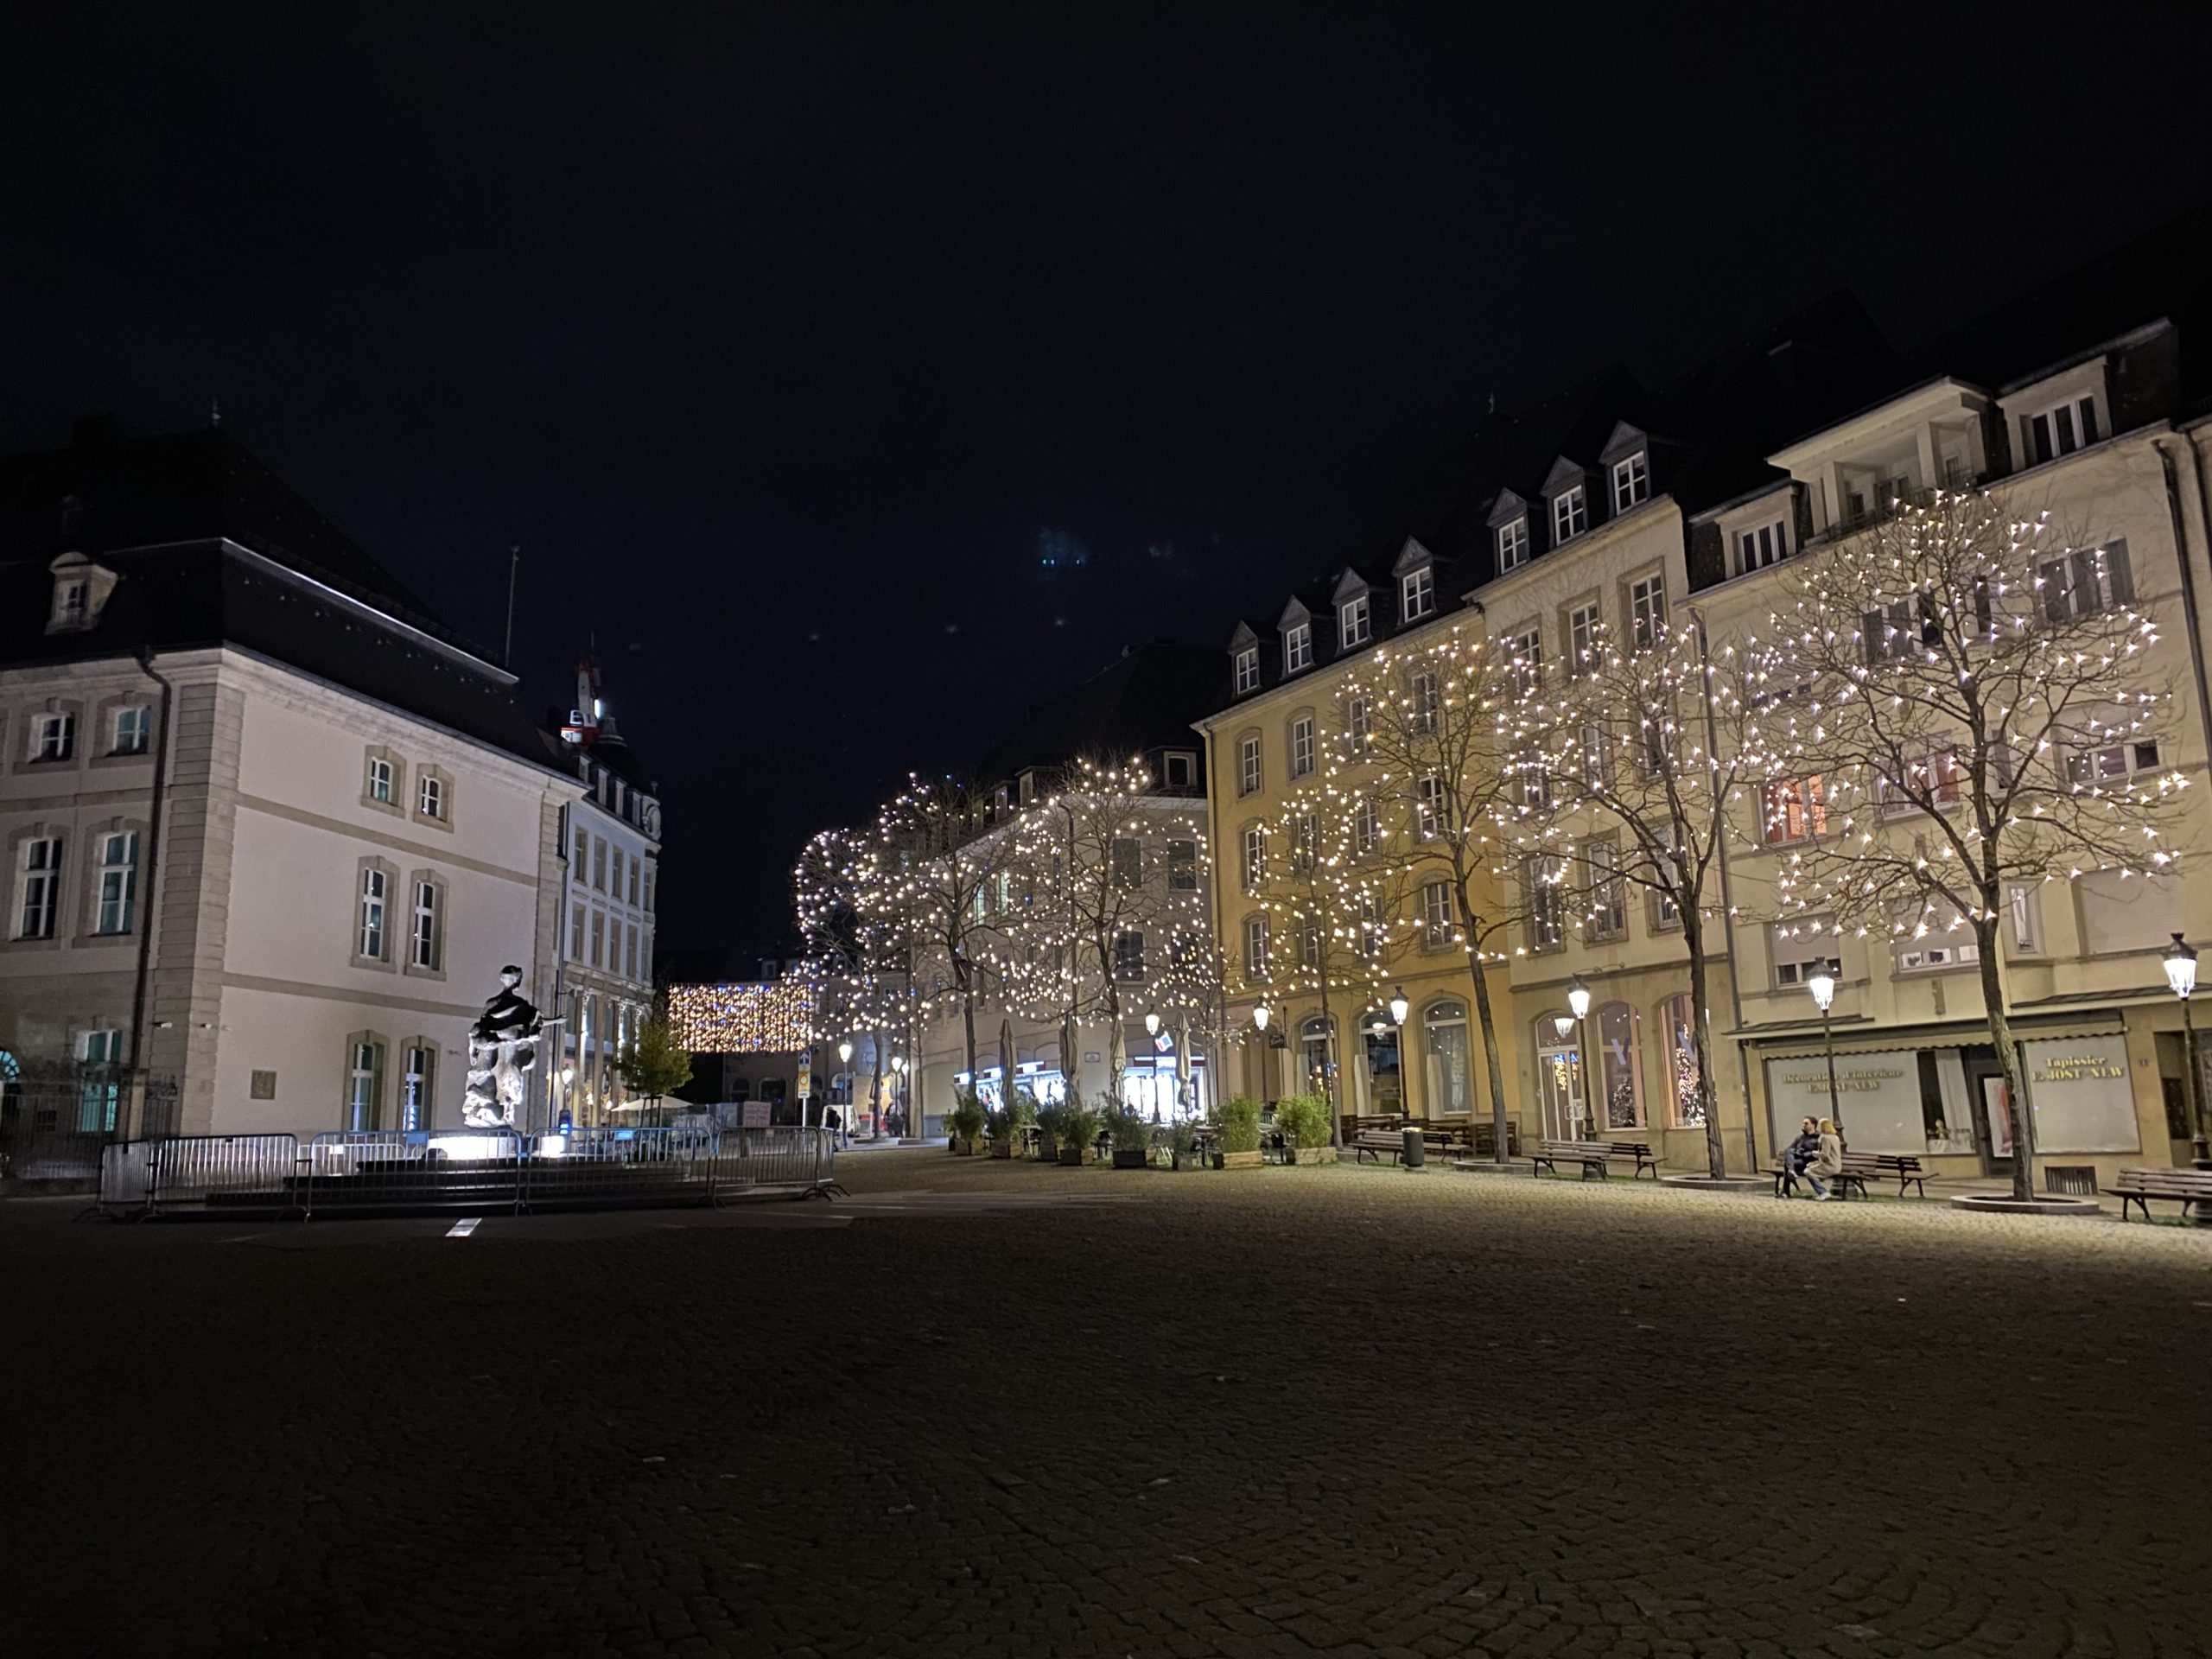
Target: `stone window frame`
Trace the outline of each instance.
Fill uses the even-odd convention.
[[[152,761],[156,745],[162,740],[156,716],[156,699],[141,691],[119,692],[100,698],[96,704],[91,730],[99,739],[98,748],[85,751],[86,763],[91,768],[101,770],[148,765]],[[134,709],[145,710],[148,720],[147,748],[126,752],[115,748],[118,719],[124,711]]]
[[[149,897],[144,880],[149,842],[149,825],[145,821],[120,814],[80,830],[82,868],[77,879],[79,907],[73,941],[77,946],[92,948],[134,944],[147,922]],[[137,855],[131,864],[131,926],[111,932],[99,931],[102,878],[106,868],[100,860],[108,836],[133,834],[137,838]]]
[[[1653,559],[1622,574],[1618,582],[1618,606],[1622,622],[1621,645],[1630,653],[1640,652],[1655,647],[1661,630],[1670,626],[1675,614],[1675,599],[1669,591],[1664,559]],[[1656,580],[1657,607],[1650,640],[1640,639],[1637,627],[1637,590]]]
[[[15,735],[18,747],[11,752],[11,770],[17,772],[48,772],[79,770],[85,758],[85,704],[82,699],[52,695],[25,712],[20,731]],[[66,715],[73,721],[69,754],[63,759],[41,759],[37,752],[43,743],[47,719],[55,715]]]
[[[1557,633],[1562,647],[1560,660],[1570,678],[1585,671],[1605,639],[1604,599],[1602,588],[1592,587],[1565,597],[1556,607]],[[1581,641],[1577,639],[1578,624],[1586,615],[1589,625]]]
[[[1537,897],[1543,865],[1557,865],[1564,875],[1564,861],[1559,855],[1537,855],[1523,859],[1521,872],[1522,899],[1522,921],[1527,951],[1532,957],[1560,955],[1567,950],[1570,934],[1564,887],[1553,883],[1550,890],[1558,895],[1558,912],[1555,920],[1556,938],[1544,939],[1539,922]]]
[[[401,1037],[394,1051],[399,1060],[393,1103],[397,1128],[429,1129],[435,1126],[436,1084],[441,1051],[437,1039],[420,1033]],[[423,1080],[421,1122],[410,1126],[405,1122],[407,1084],[411,1073],[408,1065],[408,1056],[419,1052],[426,1057],[425,1065],[420,1075]]]
[[[1264,792],[1265,777],[1262,734],[1255,728],[1249,728],[1236,734],[1236,798],[1249,798]]]
[[[59,949],[71,936],[69,859],[73,851],[70,827],[43,819],[22,825],[10,833],[6,850],[9,877],[6,893],[7,910],[0,937],[7,947],[26,951]],[[56,873],[53,931],[44,937],[27,938],[19,933],[29,877],[23,863],[29,842],[52,839],[61,843]]]
[[[1308,706],[1292,711],[1285,724],[1286,777],[1294,781],[1313,775],[1318,769],[1319,753],[1319,723],[1316,711]],[[1300,766],[1299,729],[1301,721],[1305,726],[1305,765]]]
[[[1239,861],[1237,890],[1247,895],[1255,894],[1266,886],[1267,860],[1265,826],[1258,820],[1250,820],[1239,826],[1238,833]]]
[[[409,796],[409,815],[412,823],[451,834],[454,830],[454,816],[455,791],[454,775],[442,766],[426,762],[416,766]],[[427,781],[437,784],[441,811],[435,817],[423,810],[423,787]]]
[[[1452,880],[1449,877],[1435,876],[1424,878],[1418,891],[1421,908],[1421,930],[1418,948],[1423,954],[1440,954],[1459,950],[1459,942],[1451,937],[1459,925],[1457,903],[1452,893]],[[1431,911],[1430,898],[1437,890],[1441,890],[1444,906],[1441,923],[1442,938],[1438,937],[1439,919]]]
[[[1625,943],[1630,936],[1628,862],[1618,830],[1586,838],[1583,845],[1583,860],[1590,899],[1584,917],[1586,941],[1594,944]],[[1612,925],[1609,918],[1601,926],[1599,865],[1595,854],[1602,847],[1611,861],[1608,876],[1618,896],[1618,926]]]
[[[450,881],[434,868],[423,868],[409,872],[405,893],[407,925],[406,944],[402,964],[404,975],[442,982],[446,978],[447,947],[450,920]],[[432,963],[427,967],[417,963],[416,954],[419,887],[427,884],[435,894],[432,910]]]
[[[395,750],[385,745],[368,745],[364,749],[361,764],[359,804],[373,810],[403,819],[410,815],[408,788],[410,781],[408,764]],[[371,791],[371,764],[380,760],[391,766],[392,774],[391,799],[378,800]]]
[[[569,945],[566,960],[582,964],[585,958],[588,906],[580,898],[572,900],[569,920]]]
[[[390,859],[369,854],[357,859],[355,873],[348,890],[347,934],[351,967],[387,972],[398,972],[402,957],[397,943],[396,918],[404,899],[411,917],[411,894],[402,889],[403,872]],[[359,949],[363,940],[363,906],[366,875],[373,868],[385,875],[383,953],[380,957],[364,956]]]
[[[370,1122],[363,1127],[372,1130],[385,1127],[385,1084],[389,1076],[391,1046],[389,1037],[371,1028],[347,1033],[344,1040],[340,1072],[339,1126],[341,1130],[353,1130],[353,1080],[356,1074],[358,1050],[365,1046],[374,1048],[374,1063],[370,1072]]]
[[[1243,981],[1249,985],[1264,985],[1269,982],[1274,957],[1274,943],[1271,918],[1268,912],[1262,909],[1246,912],[1242,920],[1240,939]]]

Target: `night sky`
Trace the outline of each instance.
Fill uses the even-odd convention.
[[[1151,637],[1222,641],[1238,612],[1272,613],[1290,582],[1385,550],[1411,487],[1493,392],[1510,409],[1617,358],[1662,377],[1834,286],[1852,286],[1903,345],[2191,204],[2198,57],[2176,33],[2179,10],[2074,9],[2063,35],[1972,8],[1750,8],[1694,33],[1651,8],[803,6],[539,8],[480,27],[442,8],[16,6],[0,27],[0,131],[9,159],[0,265],[0,446],[51,448],[80,412],[111,411],[137,433],[201,424],[219,397],[226,426],[460,627],[498,650],[510,543],[524,548],[516,654],[532,711],[568,700],[570,667],[594,634],[611,707],[666,797],[664,945],[771,944],[785,925],[788,862],[814,828],[864,816],[906,769],[960,766],[1020,712]]]

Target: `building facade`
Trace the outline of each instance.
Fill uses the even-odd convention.
[[[552,983],[553,918],[548,883],[563,808],[578,792],[515,703],[512,677],[442,626],[414,596],[219,430],[130,440],[98,423],[81,427],[70,448],[0,461],[0,830],[8,854],[7,926],[0,939],[0,1048],[21,1061],[113,1064],[175,1091],[152,1120],[120,1098],[86,1130],[207,1133],[450,1126],[459,1122],[469,1028],[508,963],[522,969],[524,994],[543,1001]]]
[[[1262,1098],[1317,1088],[1336,1065],[1346,1111],[1489,1116],[1481,1034],[1469,1035],[1466,945],[1426,950],[1420,918],[1324,1024],[1318,997],[1286,970],[1253,862],[1323,746],[1347,741],[1343,689],[1382,652],[1403,655],[1455,628],[1504,642],[1539,683],[1565,672],[1595,628],[1633,642],[1662,620],[1719,654],[1771,636],[1802,560],[1826,557],[1934,489],[1987,489],[2012,512],[2049,518],[2109,563],[2159,626],[2143,671],[2177,689],[2149,739],[2047,760],[2085,779],[2154,767],[2202,787],[2212,715],[2202,599],[2212,570],[2206,511],[2211,377],[2183,356],[2179,319],[2201,308],[2174,232],[1906,354],[1892,351],[1847,299],[1829,299],[1669,384],[1649,389],[1616,369],[1522,415],[1491,414],[1459,462],[1438,526],[1238,626],[1229,642],[1230,698],[1198,725],[1207,741],[1219,947],[1230,969],[1234,1084]],[[1974,950],[1954,938],[1831,938],[1824,918],[1791,912],[1778,874],[1808,838],[1828,835],[1816,777],[1751,784],[1707,815],[1718,864],[1706,901],[1713,1096],[1731,1166],[1759,1165],[1829,1101],[1821,1023],[1806,988],[1816,968],[1834,971],[1840,1095],[1854,1151],[1911,1153],[1955,1177],[2009,1173],[2011,1141]],[[2037,1185],[2107,1181],[2121,1166],[2186,1161],[2190,1154],[2181,1012],[2160,969],[2171,934],[2212,929],[2212,887],[2184,828],[2177,875],[2151,882],[2092,873],[2014,893],[2007,919],[2008,1001],[2037,1121]],[[1605,1134],[1652,1140],[1678,1169],[1706,1161],[1681,918],[1647,894],[1560,905],[1541,851],[1501,851],[1489,898],[1513,918],[1487,953],[1506,1109],[1522,1138]],[[1566,993],[1578,982],[1591,991],[1589,1016],[1575,1027]],[[1394,989],[1409,1005],[1402,1032],[1385,1010]],[[1594,826],[1567,824],[1562,839],[1586,848]],[[1913,827],[1890,814],[1882,832],[1910,837]]]

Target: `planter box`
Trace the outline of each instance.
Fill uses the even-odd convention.
[[[1040,1139],[1036,1154],[1038,1160],[1048,1163],[1055,1163],[1058,1160],[1057,1143],[1049,1137]]]
[[[1116,1148],[1112,1154],[1112,1167],[1117,1169],[1146,1168],[1149,1162],[1148,1152],[1143,1148],[1128,1149]]]
[[[1336,1148],[1327,1146],[1315,1147],[1300,1147],[1292,1148],[1292,1161],[1299,1165],[1334,1164],[1338,1160]]]
[[[1170,1168],[1178,1171],[1198,1169],[1210,1169],[1213,1167],[1211,1154],[1194,1151],[1170,1153]]]
[[[1080,1166],[1084,1161],[1083,1148],[1069,1147],[1058,1149],[1057,1161],[1065,1166]]]
[[[963,1140],[956,1136],[950,1141],[950,1150],[957,1156],[973,1156],[977,1154],[980,1148],[984,1143],[978,1140]]]
[[[1260,1148],[1246,1152],[1222,1152],[1216,1154],[1217,1167],[1225,1169],[1255,1168],[1262,1166],[1265,1154]]]
[[[1013,1154],[1013,1146],[1011,1141],[999,1140],[989,1142],[989,1156],[995,1160],[1010,1160]]]

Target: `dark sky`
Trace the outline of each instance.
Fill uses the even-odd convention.
[[[509,543],[525,548],[517,653],[533,707],[566,702],[569,666],[594,633],[612,707],[666,794],[665,944],[766,942],[784,925],[789,858],[813,828],[862,816],[906,768],[960,766],[1013,717],[1147,637],[1224,639],[1236,610],[1272,611],[1290,578],[1377,552],[1409,487],[1492,391],[1510,407],[1617,357],[1662,376],[1832,286],[1851,285],[1903,343],[2193,201],[2196,74],[2175,9],[2072,8],[2063,34],[1971,8],[1746,8],[1736,14],[1547,6],[785,5],[534,7],[476,25],[451,6],[14,7],[0,27],[0,445],[51,446],[78,412],[112,410],[137,432],[199,424],[219,394],[227,426],[465,631],[498,646]],[[1088,552],[1081,571],[1041,582],[1043,546]]]

